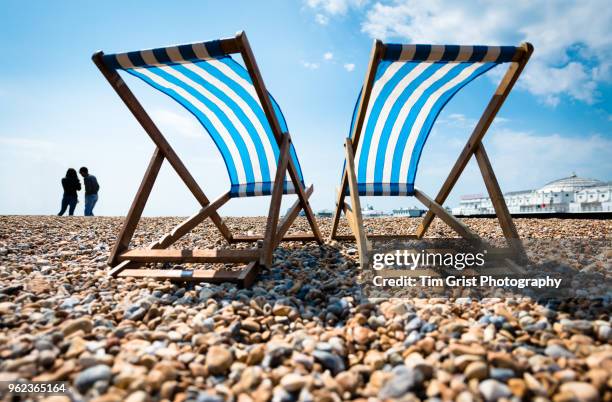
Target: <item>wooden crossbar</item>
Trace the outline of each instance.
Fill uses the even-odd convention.
[[[303,242],[308,241],[317,241],[317,238],[313,234],[305,232],[298,233],[294,233],[283,236],[281,240],[282,242],[297,241]],[[234,235],[232,242],[235,243],[239,243],[254,242],[265,239],[263,234],[255,234],[253,235]]]
[[[441,206],[420,190],[415,189],[414,192],[415,197],[425,205],[428,209],[432,211],[461,236],[469,240],[480,241],[480,237],[469,228],[469,227],[449,213]]]
[[[120,261],[128,260],[134,262],[161,262],[184,263],[241,263],[255,261],[260,257],[261,251],[258,249],[159,249],[134,249],[122,253],[119,257]]]
[[[209,205],[179,224],[174,229],[159,240],[153,243],[150,247],[152,249],[157,249],[166,248],[170,246],[192,230],[207,218],[217,211],[216,210],[222,206],[228,201],[230,200],[230,193],[227,192]]]
[[[406,240],[419,239],[415,234],[404,235],[400,234],[368,234],[366,238],[373,240],[396,240],[394,239],[402,240]],[[336,235],[333,239],[340,241],[353,241],[356,239],[354,235]]]
[[[242,268],[241,266],[239,270],[204,270],[200,269],[190,270],[171,270],[149,269],[126,269],[117,276],[122,277],[149,278],[154,278],[158,280],[173,280],[197,282],[223,283],[226,282],[235,283],[244,287],[250,287],[256,278],[259,268],[258,262],[253,262]]]

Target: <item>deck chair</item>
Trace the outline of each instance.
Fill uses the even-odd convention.
[[[429,209],[415,234],[403,237],[419,239],[423,237],[436,215],[464,238],[474,242],[481,242],[479,236],[442,206],[471,157],[475,155],[476,159],[508,245],[507,251],[512,255],[524,256],[516,228],[509,213],[482,141],[483,137],[518,78],[533,51],[532,45],[526,42],[517,47],[507,46],[460,46],[384,44],[377,39],[374,43],[364,85],[356,104],[349,137],[345,142],[346,158],[332,224],[331,238],[337,240],[355,239],[363,267],[367,262],[367,251],[369,240],[364,230],[359,196],[414,196]],[[501,63],[509,63],[509,67],[454,166],[435,199],[414,187],[418,165],[423,148],[437,116],[450,99],[462,88],[479,76]],[[354,236],[342,236],[337,234],[340,215],[344,212]],[[369,238],[396,238],[401,236],[385,235],[370,235]],[[344,200],[348,195],[350,204]]]
[[[305,187],[301,168],[284,119],[278,105],[267,91],[245,33],[240,32],[233,38],[124,53],[106,55],[100,51],[93,55],[93,61],[155,144],[156,148],[107,263],[112,267],[111,275],[122,277],[147,277],[205,282],[234,282],[248,287],[255,278],[260,265],[271,266],[273,251],[280,241],[323,241],[308,200],[314,187]],[[140,79],[173,99],[193,114],[212,138],[224,160],[231,183],[230,190],[211,202],[173,149],[118,73],[120,69]],[[200,210],[145,249],[129,249],[129,245],[161,166],[164,160],[168,161],[201,206]],[[233,198],[258,196],[272,195],[264,234],[250,236],[233,235],[216,210]],[[207,218],[211,219],[228,243],[257,242],[257,246],[249,249],[209,249],[177,250],[168,248]],[[141,269],[142,265],[157,262],[188,263],[245,263],[244,269],[203,270],[175,270]],[[313,233],[285,235],[300,211],[304,212]],[[279,217],[282,195],[296,193],[298,199],[279,223]],[[246,68],[233,59],[230,54],[240,53]]]

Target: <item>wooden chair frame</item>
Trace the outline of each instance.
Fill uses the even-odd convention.
[[[436,215],[464,238],[483,245],[482,239],[461,221],[445,210],[442,206],[473,154],[476,159],[504,235],[508,244],[508,249],[496,250],[522,260],[526,258],[518,233],[508,209],[499,185],[482,142],[483,138],[528,61],[533,51],[533,46],[529,43],[524,43],[519,46],[497,88],[437,196],[433,199],[415,188],[414,196],[429,209],[417,230],[416,234],[397,236],[387,234],[366,236],[363,224],[354,161],[354,155],[358,146],[367,108],[379,63],[383,59],[387,46],[379,40],[375,40],[373,46],[364,84],[363,94],[358,108],[357,117],[350,137],[345,141],[346,166],[337,196],[336,209],[334,213],[330,238],[334,240],[355,240],[360,256],[361,267],[367,266],[367,253],[369,246],[369,239],[393,239],[402,238],[419,239],[423,237]],[[337,234],[340,216],[343,211],[347,219],[354,236],[342,236]],[[347,187],[351,203],[347,204],[345,200]]]
[[[115,277],[143,277],[217,283],[229,281],[249,288],[255,279],[260,265],[271,266],[273,257],[273,251],[281,241],[307,241],[314,240],[322,245],[322,237],[308,200],[313,191],[313,186],[304,189],[290,154],[291,135],[282,131],[245,32],[238,32],[235,37],[220,40],[221,49],[227,54],[239,53],[242,57],[266,116],[280,149],[279,157],[264,235],[249,236],[233,235],[216,210],[231,199],[229,191],[211,202],[132,92],[116,70],[107,66],[103,60],[104,53],[100,51],[92,56],[93,61],[155,144],[156,148],[107,262],[112,268],[109,274]],[[202,207],[199,211],[181,223],[147,248],[130,250],[129,245],[164,159],[168,161]],[[209,217],[229,244],[241,242],[257,242],[258,247],[249,249],[201,249],[185,250],[167,249]],[[196,263],[247,263],[241,270],[160,270],[139,268],[144,264],[153,262]],[[279,223],[279,219],[285,175],[288,171],[298,199]],[[285,235],[301,210],[304,211],[313,233]]]

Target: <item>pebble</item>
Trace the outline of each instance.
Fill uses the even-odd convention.
[[[83,331],[84,333],[88,333],[92,331],[93,327],[93,324],[90,318],[83,317],[83,318],[67,321],[62,327],[62,331],[64,336],[68,336],[77,331]]]
[[[574,358],[574,355],[566,349],[560,345],[556,344],[552,344],[548,346],[547,346],[545,350],[545,354],[556,359],[563,357],[568,358]]]
[[[612,341],[612,327],[609,325],[602,325],[598,327],[597,332],[597,336],[600,341],[604,342],[608,342]]]
[[[506,398],[510,396],[511,392],[509,388],[504,384],[496,380],[491,379],[487,379],[479,384],[479,390],[482,395],[486,401],[497,401],[502,398]]]
[[[232,352],[225,347],[219,346],[211,346],[206,355],[206,367],[209,373],[216,375],[221,375],[226,374],[230,367],[233,362],[233,357]]]
[[[378,397],[382,399],[399,398],[408,392],[421,386],[424,379],[422,373],[417,370],[404,366],[396,366],[393,370],[393,376],[384,385],[378,394]]]
[[[580,402],[595,402],[599,400],[599,394],[596,388],[592,385],[588,383],[582,382],[568,382],[561,385],[560,391],[566,393],[571,394]]]
[[[104,365],[97,365],[86,369],[78,374],[74,382],[75,387],[80,391],[83,392],[99,381],[108,382],[111,377],[111,370],[108,366]]]
[[[324,351],[317,350],[313,352],[313,357],[325,368],[329,370],[334,376],[338,373],[345,370],[345,365],[340,357],[332,353]]]
[[[489,371],[487,364],[481,361],[476,361],[469,364],[465,369],[464,374],[468,380],[473,379],[482,380],[487,378]]]
[[[286,391],[291,392],[296,392],[302,389],[307,383],[306,377],[302,375],[298,374],[291,373],[286,375],[281,379],[280,384]]]

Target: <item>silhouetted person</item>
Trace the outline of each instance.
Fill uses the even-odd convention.
[[[98,200],[99,185],[95,176],[89,174],[87,167],[81,167],[78,172],[83,176],[84,180],[85,192],[85,205],[84,212],[85,216],[93,216],[93,209]]]
[[[77,191],[81,190],[81,184],[79,180],[75,169],[69,168],[66,173],[66,175],[61,181],[64,192],[61,204],[61,209],[58,216],[62,216],[65,212],[68,207],[70,207],[68,211],[70,216],[72,216],[76,207],[78,200]]]

